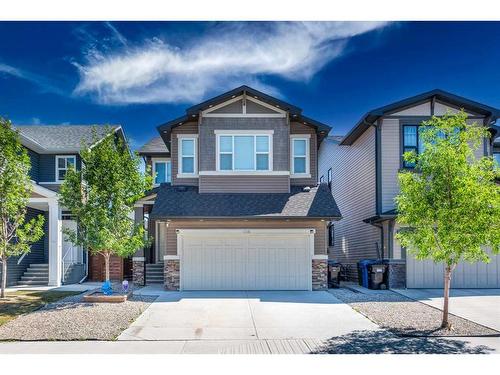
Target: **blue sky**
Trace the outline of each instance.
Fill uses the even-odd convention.
[[[500,107],[499,89],[500,85],[500,22],[353,22],[311,23],[169,22],[0,22],[0,114],[19,124],[64,124],[117,123],[122,125],[134,149],[155,135],[157,125],[183,114],[185,108],[235,87],[246,84],[301,107],[306,115],[333,126],[333,134],[345,134],[367,110],[435,88],[440,88],[492,106]]]

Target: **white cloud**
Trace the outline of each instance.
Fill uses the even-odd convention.
[[[328,63],[342,54],[348,38],[386,26],[384,22],[326,22],[280,23],[237,23],[225,24],[180,46],[175,46],[157,38],[145,41],[137,47],[124,38],[114,26],[107,25],[120,43],[121,47],[111,54],[105,45],[100,50],[95,44],[85,53],[86,61],[76,65],[80,74],[80,81],[75,90],[76,94],[94,94],[97,101],[104,104],[196,102],[205,97],[207,93],[231,88],[245,83],[275,94],[277,90],[265,84],[262,78],[276,76],[293,81],[307,81]]]
[[[65,93],[45,77],[26,70],[21,69],[4,63],[0,63],[0,76],[2,73],[8,75],[30,82],[35,85],[43,92],[48,92],[57,94],[64,95]]]

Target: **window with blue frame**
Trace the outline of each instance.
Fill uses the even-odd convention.
[[[403,154],[407,152],[414,152],[417,154],[422,151],[422,143],[419,138],[419,125],[404,125],[403,128],[403,149],[402,147]],[[403,166],[406,168],[415,168],[415,163],[410,162],[403,160]]]
[[[155,179],[154,181],[155,185],[158,185],[162,183],[171,183],[171,164],[170,160],[154,160],[153,163],[153,174]]]

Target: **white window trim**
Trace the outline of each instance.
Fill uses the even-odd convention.
[[[259,174],[268,174],[273,171],[273,138],[274,130],[265,130],[261,131],[255,130],[250,130],[246,131],[242,130],[239,131],[235,130],[215,130],[214,132],[216,136],[216,172],[227,175],[228,174],[240,174],[244,173]],[[254,136],[254,163],[255,169],[251,170],[234,170],[234,136]],[[232,136],[232,164],[233,170],[220,170],[220,136]],[[258,136],[267,136],[269,148],[268,152],[257,152],[256,149],[257,145],[256,138]],[[268,154],[268,170],[257,170],[257,154]]]
[[[310,169],[310,142],[311,134],[291,134],[290,137],[290,178],[311,178]],[[305,162],[306,166],[306,173],[294,173],[294,140],[305,140],[306,142]]]
[[[178,142],[178,147],[177,151],[178,157],[178,169],[177,178],[194,178],[198,177],[198,134],[177,134]],[[182,140],[186,139],[190,139],[194,141],[194,166],[193,173],[182,173]]]
[[[56,155],[55,162],[55,182],[57,183],[61,183],[65,180],[60,180],[59,177],[59,173],[58,173],[61,168],[58,167],[58,160],[60,159],[64,159],[68,158],[73,157],[75,162],[74,165],[76,170],[76,165],[77,159],[76,155]]]
[[[155,163],[157,162],[161,162],[170,163],[171,173],[172,171],[172,165],[171,158],[153,158],[151,159],[152,165],[152,174],[155,181],[156,179],[156,168]],[[155,188],[161,184],[154,183]],[[170,178],[172,181],[172,172]],[[171,180],[170,183],[172,182]]]

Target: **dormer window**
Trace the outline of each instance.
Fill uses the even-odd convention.
[[[290,160],[291,168],[291,177],[300,178],[310,178],[310,135],[291,135],[291,147],[290,145],[291,153],[291,162]]]
[[[166,158],[153,158],[152,163],[152,170],[154,178],[154,185],[158,185],[162,183],[171,183],[171,163],[170,159]]]
[[[64,181],[66,174],[69,169],[74,169],[76,164],[76,156],[74,155],[60,155],[56,156],[56,180],[57,182],[62,181]]]
[[[266,132],[260,131],[253,134],[250,132],[231,134],[231,132],[221,131],[216,131],[217,137],[217,171],[227,172],[236,171],[243,172],[254,171],[258,172],[263,171],[272,171],[272,133],[266,134]]]

